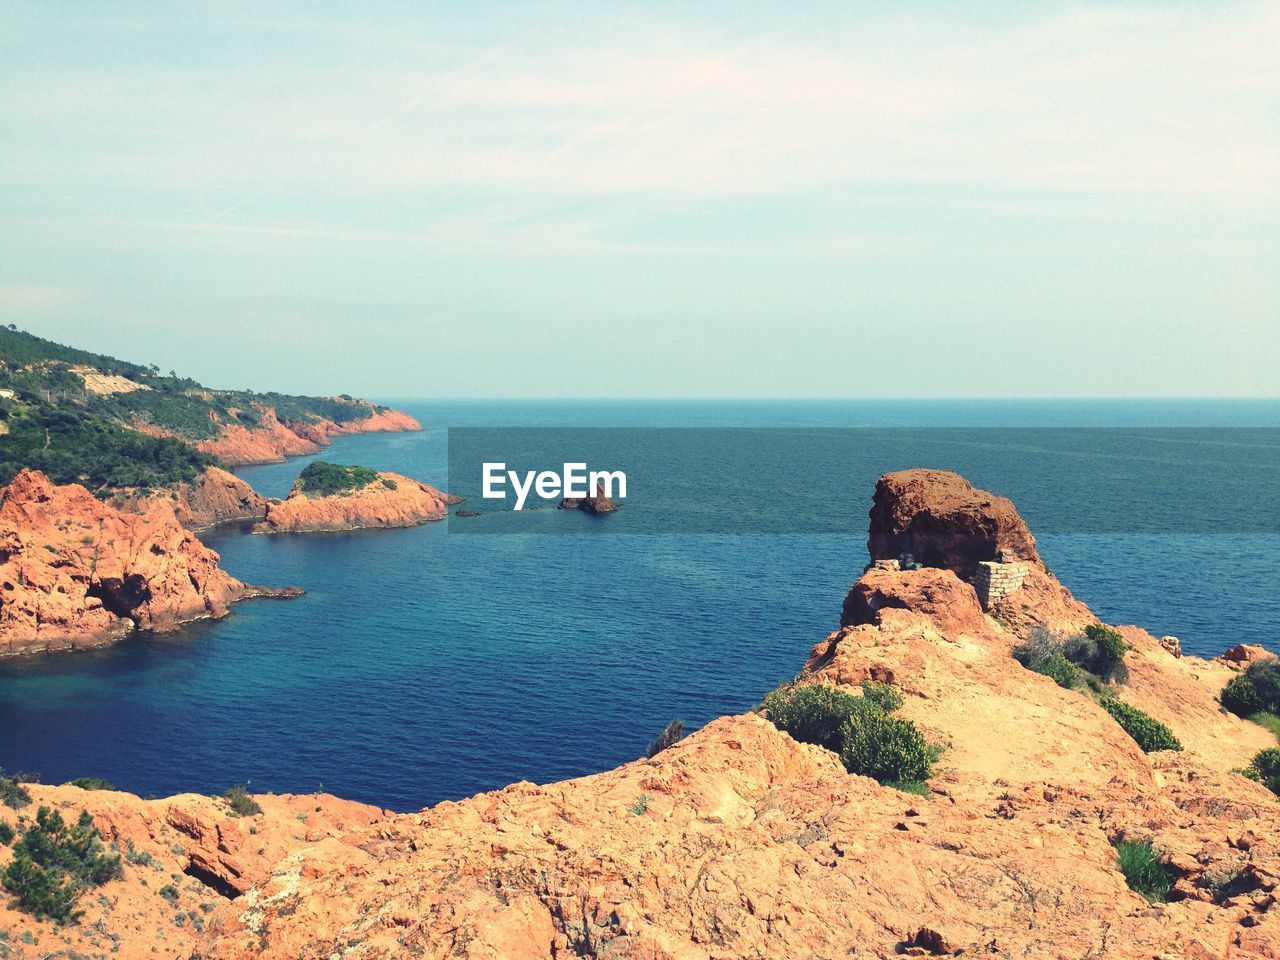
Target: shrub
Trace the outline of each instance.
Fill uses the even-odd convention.
[[[826,685],[812,685],[783,690],[776,690],[766,696],[762,706],[769,720],[797,740],[822,746],[837,753],[848,772],[875,778],[882,783],[898,783],[927,780],[936,754],[913,723],[887,714],[878,701],[901,703],[900,695],[890,689],[892,698],[877,689],[869,696],[858,697]]]
[[[1280,712],[1280,660],[1269,658],[1251,663],[1246,672],[1263,704],[1263,708],[1275,712]]]
[[[878,709],[871,709],[850,717],[842,728],[843,745],[840,751],[841,759],[848,772],[871,777],[881,782],[925,781],[930,776],[934,755],[920,731],[909,721],[888,715]]]
[[[121,858],[103,853],[102,839],[87,811],[82,811],[75,825],[68,825],[58,812],[42,806],[38,809],[36,822],[24,828],[21,839],[13,846],[13,859],[0,877],[5,888],[15,896],[18,908],[41,918],[48,918],[62,923],[75,919],[79,914],[74,908],[82,892],[90,887],[99,886],[122,875]]]
[[[20,809],[31,802],[31,796],[17,777],[9,777],[2,775],[4,771],[0,770],[0,802],[13,809]]]
[[[680,741],[684,736],[684,722],[679,719],[673,719],[655,740],[649,744],[646,753],[647,758],[652,758],[662,751]]]
[[[827,685],[808,685],[789,689],[776,690],[765,696],[762,706],[769,720],[780,729],[799,741],[818,745],[839,754],[843,743],[842,728],[852,716],[878,708],[861,698]]]
[[[861,686],[864,700],[869,701],[887,713],[892,713],[901,707],[904,701],[903,695],[893,687],[887,684],[873,681],[866,681]]]
[[[1026,668],[1051,678],[1060,686],[1069,689],[1074,689],[1084,682],[1082,672],[1064,653],[1066,642],[1063,638],[1043,628],[1034,628],[1026,642],[1013,649],[1012,656]]]
[[[377,471],[366,467],[341,465],[322,461],[312,461],[301,473],[296,483],[297,489],[310,496],[326,496],[351,492],[362,488],[379,479]]]
[[[1219,695],[1219,701],[1227,710],[1241,717],[1245,717],[1267,709],[1252,679],[1246,672],[1235,676],[1225,685]]]
[[[238,816],[250,816],[262,813],[262,807],[248,794],[245,786],[238,785],[230,788],[223,794],[223,798],[227,800],[233,812]]]
[[[1095,645],[1096,651],[1091,665],[1086,666],[1104,681],[1124,682],[1127,678],[1127,670],[1124,664],[1124,657],[1128,650],[1128,645],[1119,632],[1113,628],[1100,624],[1091,624],[1085,628],[1085,637]]]
[[[87,791],[112,791],[117,790],[115,786],[105,779],[94,777],[80,777],[67,781],[67,785],[73,785]]]
[[[13,828],[7,821],[0,821],[0,844],[7,846],[13,839],[15,835]]]
[[[1267,748],[1255,755],[1248,768],[1243,771],[1246,776],[1262,784],[1274,793],[1280,794],[1280,748]]]
[[[1130,888],[1152,902],[1167,902],[1176,876],[1171,866],[1155,850],[1150,841],[1125,841],[1116,846],[1118,866]]]
[[[166,884],[160,888],[159,895],[170,902],[176,902],[179,897],[179,891],[173,884]]]
[[[1182,751],[1183,747],[1169,727],[1137,708],[1109,696],[1104,696],[1098,702],[1139,745],[1143,751],[1147,753],[1164,750]]]

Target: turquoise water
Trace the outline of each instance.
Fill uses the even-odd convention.
[[[799,669],[811,647],[837,625],[841,599],[866,562],[865,535],[610,536],[587,516],[559,514],[579,535],[457,536],[443,522],[412,529],[303,537],[254,537],[226,528],[206,537],[232,573],[250,582],[303,586],[300,600],[240,603],[231,618],[161,638],[140,637],[107,650],[0,666],[0,766],[41,772],[47,781],[92,774],[144,795],[191,790],[213,792],[246,781],[256,791],[330,791],[403,811],[523,779],[544,781],[597,771],[635,757],[672,716],[697,725],[723,713],[742,711]],[[399,402],[428,426],[422,433],[342,437],[323,458],[393,470],[443,485],[446,480],[446,427],[495,425],[716,426],[1117,425],[1280,426],[1280,402],[1092,402]],[[1038,537],[1054,572],[1106,619],[1179,635],[1189,650],[1213,654],[1238,641],[1275,645],[1280,624],[1280,539],[1275,534],[1177,535],[1054,533]],[[307,459],[238,471],[265,494],[284,495]],[[850,469],[857,502],[832,506],[866,515],[874,474]],[[1023,512],[1050,515],[1053,503],[1031,503]],[[1018,459],[1004,456],[999,469],[1016,469]]]

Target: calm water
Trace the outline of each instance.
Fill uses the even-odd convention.
[[[164,638],[139,638],[105,651],[0,666],[0,767],[40,771],[48,782],[92,774],[144,795],[193,790],[211,793],[245,781],[256,791],[329,791],[404,811],[523,779],[545,781],[597,771],[635,757],[672,716],[697,725],[726,712],[742,711],[799,669],[810,647],[836,625],[842,596],[866,562],[864,535],[602,536],[588,517],[560,514],[581,536],[451,536],[442,522],[413,529],[304,537],[253,537],[228,529],[206,537],[232,573],[250,582],[300,585],[309,592],[301,600],[244,602],[229,619]],[[445,484],[446,426],[525,425],[724,426],[1278,426],[1280,402],[981,402],[399,402],[429,427],[423,433],[342,438],[323,458],[387,469]],[[1055,572],[1105,619],[1178,635],[1192,652],[1215,654],[1234,642],[1280,642],[1280,537],[1265,534],[1160,536],[1041,534],[1041,548]],[[284,495],[306,459],[239,471],[264,494]],[[846,507],[865,515],[874,474],[852,478],[863,499]],[[1029,515],[1053,504],[1022,504]]]

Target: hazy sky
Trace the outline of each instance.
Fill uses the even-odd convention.
[[[0,4],[0,317],[38,334],[189,373],[212,385],[392,396],[685,396],[1276,395],[1280,352],[1280,8],[1274,3],[1009,4],[963,15],[954,4],[363,4],[348,15],[275,5]]]

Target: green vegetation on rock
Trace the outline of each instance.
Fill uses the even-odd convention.
[[[80,914],[75,908],[81,894],[89,888],[99,886],[122,875],[121,857],[104,853],[102,839],[87,811],[82,811],[75,824],[67,824],[58,812],[43,806],[38,809],[35,823],[23,826],[21,838],[13,845],[13,858],[0,877],[0,883],[13,895],[18,908],[39,918],[47,918],[62,923],[74,920]]]
[[[296,489],[309,496],[318,497],[350,493],[363,488],[380,479],[379,472],[367,467],[341,465],[323,461],[312,461],[301,473],[295,485]]]
[[[1105,695],[1099,698],[1099,703],[1139,745],[1143,751],[1148,753],[1164,750],[1182,751],[1183,747],[1180,742],[1169,727],[1139,709],[1110,696]]]
[[[15,392],[13,398],[0,398],[0,422],[6,429],[0,448],[0,484],[6,484],[23,468],[41,469],[57,484],[78,482],[97,492],[126,488],[170,487],[193,478],[215,460],[193,448],[195,443],[216,438],[226,426],[256,428],[273,412],[285,424],[309,425],[326,419],[342,425],[365,419],[386,408],[348,397],[311,397],[240,390],[210,390],[191,379],[161,374],[158,367],[141,365],[59,344],[7,327],[0,327],[0,388]],[[85,378],[92,373],[126,378],[138,388],[107,393],[90,391]]]
[[[882,783],[917,793],[930,775],[937,753],[911,721],[892,716],[889,711],[901,705],[901,694],[881,684],[868,684],[862,697],[825,685],[809,685],[773,691],[765,697],[762,708],[766,717],[776,726],[797,740],[818,745],[837,753],[849,773],[872,777]]]
[[[244,785],[231,786],[222,796],[227,801],[233,813],[239,816],[252,816],[262,813],[262,808],[247,791]]]
[[[1130,888],[1152,902],[1167,902],[1176,877],[1174,870],[1154,848],[1150,841],[1127,841],[1119,843],[1116,847],[1119,868]]]
[[[1280,795],[1280,748],[1268,748],[1256,753],[1249,766],[1243,771],[1244,775],[1262,784],[1274,793]]]

